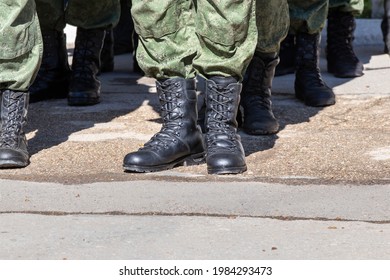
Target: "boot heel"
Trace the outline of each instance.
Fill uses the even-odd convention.
[[[200,153],[191,155],[183,161],[183,166],[188,166],[197,165],[205,163],[205,153],[204,152]]]

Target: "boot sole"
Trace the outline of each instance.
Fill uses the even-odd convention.
[[[279,126],[277,129],[273,130],[266,130],[252,129],[244,128],[244,127],[242,128],[244,132],[250,135],[269,135],[276,134],[279,130]]]
[[[194,154],[178,159],[170,163],[154,166],[150,166],[128,165],[123,165],[125,172],[133,172],[138,173],[155,172],[162,171],[172,169],[175,167],[180,166],[188,166],[201,164],[205,162],[205,154],[203,151],[202,153]]]
[[[328,73],[332,74],[337,78],[353,78],[360,77],[364,75],[364,66],[362,69],[356,68],[349,71],[344,72],[340,72],[339,69],[332,64],[330,63],[328,63]]]
[[[307,100],[299,87],[295,87],[295,95],[297,99],[302,101],[306,105],[312,107],[324,107],[333,105],[337,102],[336,101],[335,97],[331,98],[321,98],[323,99],[318,98],[315,102]]]
[[[208,174],[222,175],[233,174],[239,174],[244,172],[247,170],[247,166],[245,165],[246,166],[236,167],[226,167],[212,168],[208,167],[207,170],[208,170]]]
[[[24,162],[9,160],[0,160],[0,169],[15,168],[22,168],[28,166],[30,162]]]

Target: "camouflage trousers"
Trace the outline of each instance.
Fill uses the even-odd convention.
[[[364,5],[364,0],[294,0],[288,0],[289,7],[290,11],[290,17],[291,23],[290,32],[294,34],[298,32],[307,32],[311,34],[318,33],[322,30],[325,24],[327,17],[329,8],[333,8],[338,9],[345,12],[351,12],[355,15],[359,15],[363,11]]]
[[[275,53],[279,52],[280,45],[281,41],[285,38],[288,32],[289,28],[290,21],[289,16],[289,9],[288,5],[287,0],[256,0],[256,20],[258,32],[258,41],[256,49],[256,52],[261,53]]]
[[[199,74],[205,77],[216,76],[233,76],[242,81],[243,74],[253,55],[257,42],[257,34],[255,10],[255,0],[225,0],[221,1],[213,0],[133,0],[131,10],[136,32],[141,36],[137,52],[137,59],[141,67],[147,75],[158,79],[176,77],[192,78]]]
[[[34,79],[36,75],[40,65],[42,54],[42,41],[34,0],[13,0],[11,1],[0,1],[0,8],[0,89],[9,89],[17,91],[27,91]]]
[[[97,1],[75,0],[68,0],[66,4],[64,4],[64,0],[34,0],[36,1],[38,16],[42,30],[53,29],[60,31],[64,29],[66,24],[68,24],[86,29],[110,27],[116,25],[119,20],[120,14],[120,0],[101,0]]]
[[[329,5],[329,0],[288,0],[289,7],[290,13],[290,33],[295,34],[299,32],[303,32],[312,34],[321,32],[325,24],[327,17]]]
[[[356,16],[361,14],[364,8],[364,0],[330,0],[329,2],[330,8],[336,8],[344,12],[351,12]]]

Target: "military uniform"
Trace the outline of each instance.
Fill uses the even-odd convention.
[[[364,0],[330,0],[329,3],[329,7],[332,8],[336,8],[341,11],[344,12],[351,13],[355,16],[359,16],[363,12],[364,6]]]
[[[137,53],[137,59],[142,70],[149,76],[157,78],[156,86],[161,105],[161,113],[163,120],[162,129],[138,151],[127,155],[124,160],[124,167],[126,171],[138,172],[157,171],[171,168],[179,164],[200,161],[205,151],[208,172],[212,174],[239,173],[246,171],[245,156],[237,131],[237,123],[236,119],[243,75],[254,53],[257,41],[257,33],[254,0],[226,0],[222,1],[200,0],[169,0],[165,1],[157,0],[144,1],[133,0],[131,10],[136,31],[140,37]],[[197,74],[206,78],[205,144],[197,122],[197,107],[194,78]]]
[[[0,30],[0,40],[1,44],[0,53],[0,89],[10,89],[18,91],[27,91],[36,75],[41,60],[42,50],[42,42],[37,15],[35,12],[35,3],[31,0],[17,0],[5,3],[4,1],[0,2],[0,15],[1,19]]]
[[[282,45],[280,55],[282,63],[280,65],[281,70],[277,69],[278,75],[281,75],[295,72],[295,80],[294,87],[296,97],[302,101],[307,105],[317,107],[327,106],[335,104],[335,96],[333,91],[326,84],[322,79],[319,67],[319,51],[320,33],[325,24],[329,5],[329,1],[325,0],[289,0],[290,20],[291,24],[289,34]]]
[[[256,18],[258,33],[258,40],[255,54],[247,70],[243,84],[243,89],[241,93],[241,99],[240,108],[242,109],[238,119],[241,127],[246,133],[257,135],[273,134],[277,132],[279,128],[279,124],[272,111],[271,96],[271,88],[276,66],[279,61],[278,54],[281,42],[286,36],[289,29],[289,10],[287,0],[268,1],[264,0],[256,0]]]
[[[364,0],[330,0],[328,17],[327,34],[327,45],[326,52],[328,72],[333,73],[336,77],[343,78],[350,78],[362,76],[364,68],[362,63],[360,62],[353,49],[354,30],[356,29],[355,17],[362,13],[364,6]]]
[[[228,0],[220,2],[204,0],[193,1],[181,0],[169,0],[165,1],[155,0],[146,1],[134,0],[132,4],[131,12],[134,20],[135,30],[140,35],[140,43],[137,56],[140,65],[147,75],[158,78],[168,78],[178,76],[186,78],[194,78],[196,73],[206,77],[218,75],[223,76],[233,76],[241,80],[248,62],[252,57],[257,38],[253,4],[253,0],[236,1]],[[196,12],[194,5],[198,6]]]
[[[24,129],[27,120],[28,96],[29,98],[28,89],[35,77],[38,70],[42,55],[42,40],[35,8],[35,4],[33,0],[16,0],[12,1],[4,1],[0,2],[0,92],[1,99],[0,140],[0,168],[26,167],[29,163],[29,155],[27,149],[27,142]]]
[[[115,0],[102,0],[96,1],[74,0],[69,0],[67,4],[64,4],[64,0],[36,0],[37,10],[42,30],[53,29],[60,31],[64,29],[66,24],[68,24],[86,29],[105,28],[114,25],[119,21],[120,11],[119,1]]]

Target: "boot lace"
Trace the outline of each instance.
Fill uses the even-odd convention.
[[[322,79],[318,65],[318,39],[314,38],[307,38],[303,37],[304,36],[310,37],[314,35],[302,35],[302,37],[298,40],[302,40],[297,44],[297,74],[301,73],[301,77],[305,78],[305,84],[310,87],[321,87],[326,86],[325,82]]]
[[[208,97],[210,103],[208,117],[207,127],[206,141],[208,149],[208,153],[213,153],[219,151],[223,147],[224,150],[234,151],[238,148],[236,136],[236,131],[231,120],[234,120],[232,115],[235,108],[233,108],[234,100],[232,97],[232,88],[218,88],[210,85]]]
[[[21,104],[19,104],[20,98],[13,94],[6,98],[3,97],[3,103],[2,114],[6,114],[4,112],[8,115],[5,117],[2,116],[1,129],[0,143],[0,147],[7,148],[12,148],[17,146],[18,141],[17,141],[23,117],[20,113],[20,109]]]
[[[96,40],[100,40],[98,35],[96,31],[91,30],[85,31],[80,30],[77,34],[76,41],[76,46],[74,50],[73,59],[72,69],[74,78],[77,78],[77,84],[83,83],[88,86],[90,83],[89,81],[93,78],[94,74],[97,74],[100,62],[100,47],[102,46],[103,38],[99,45],[99,42]],[[97,54],[97,48],[99,49]]]
[[[267,77],[268,69],[261,60],[254,57],[247,71],[248,74],[247,81],[244,81],[243,98],[242,97],[243,106],[249,108],[247,107],[259,108],[264,107],[266,110],[270,110],[272,105],[270,97],[271,97],[270,88],[271,88],[270,79],[271,78]],[[273,67],[271,64],[267,67]]]
[[[153,149],[157,150],[162,149],[166,149],[172,142],[177,143],[178,142],[177,138],[180,137],[180,132],[179,128],[183,126],[182,118],[184,117],[183,113],[180,109],[182,104],[181,102],[182,94],[179,90],[181,86],[179,82],[176,82],[167,86],[157,84],[159,94],[161,115],[163,122],[161,130],[157,133],[146,143],[142,149]]]
[[[342,14],[333,15],[333,18],[329,21],[329,29],[327,30],[332,30],[332,35],[328,37],[327,52],[331,52],[335,57],[346,59],[344,60],[349,61],[357,62],[358,58],[354,52],[352,43],[354,39],[353,32],[354,34],[355,26],[354,17],[351,15],[342,13]]]

